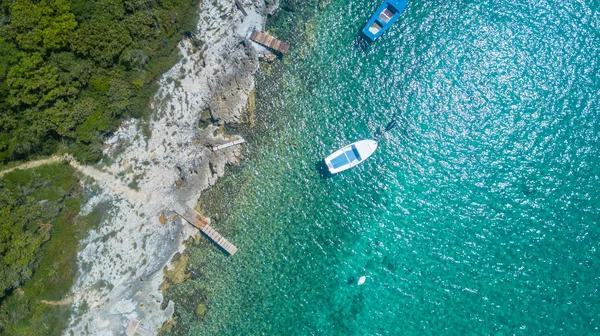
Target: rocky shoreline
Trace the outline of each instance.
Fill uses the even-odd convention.
[[[80,270],[73,292],[72,299],[75,310],[66,334],[122,335],[134,320],[138,331],[153,334],[173,316],[174,302],[165,305],[160,287],[164,280],[163,270],[175,254],[183,250],[182,242],[197,232],[169,215],[165,224],[158,220],[162,211],[174,210],[181,213],[186,206],[193,207],[203,191],[224,174],[226,165],[237,164],[241,155],[239,146],[216,152],[211,151],[212,146],[239,139],[239,136],[227,136],[222,131],[223,124],[239,122],[255,84],[253,74],[258,68],[258,57],[267,50],[246,39],[253,29],[263,30],[267,15],[277,8],[278,2],[241,1],[248,15],[244,16],[231,1],[204,1],[200,3],[198,29],[180,43],[181,60],[160,79],[160,87],[152,102],[153,114],[148,126],[152,135],[144,137],[142,121],[127,120],[115,135],[106,142],[105,156],[111,159],[111,164],[100,167],[103,173],[95,177],[101,189],[84,208],[84,214],[100,203],[110,203],[110,209],[99,228],[90,233],[78,255]],[[134,198],[126,193],[114,194],[114,179],[137,191]],[[210,115],[210,120],[200,121],[203,110]]]

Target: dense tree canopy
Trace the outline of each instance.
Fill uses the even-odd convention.
[[[70,291],[74,281],[77,269],[76,265],[80,239],[86,236],[89,229],[99,224],[109,205],[99,206],[86,216],[79,216],[82,204],[87,198],[86,189],[82,188],[75,170],[68,163],[56,163],[25,170],[16,170],[8,173],[0,178],[0,335],[60,335],[68,323],[72,308],[68,306],[57,306],[46,304],[44,300],[55,301],[62,300]]]
[[[176,54],[173,50],[185,30],[192,30],[195,23],[197,0],[14,0],[0,2],[0,164],[12,161],[26,159],[32,155],[53,153],[61,142],[81,161],[99,160],[103,138],[117,127],[121,117],[144,115],[147,111],[148,101],[153,92],[152,81],[173,64]]]
[[[13,195],[6,190],[2,190],[0,197],[0,215],[4,218],[0,223],[0,298],[4,295],[5,291],[16,287],[31,276],[33,263],[36,252],[44,241],[49,238],[48,226],[42,227],[40,224],[36,230],[27,230],[27,223],[31,222],[36,223],[39,219],[34,217],[42,212],[41,206],[34,204],[24,204],[27,200],[13,198]]]
[[[55,218],[60,214],[64,207],[63,202],[64,198],[70,195],[77,186],[78,179],[68,165],[52,165],[32,170],[11,172],[0,180],[0,303],[6,292],[19,286],[32,275],[36,258],[39,254],[41,245],[49,239]]]

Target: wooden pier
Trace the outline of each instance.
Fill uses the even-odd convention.
[[[254,30],[251,34],[250,39],[262,45],[272,49],[280,52],[283,54],[287,54],[289,49],[289,45],[283,42],[278,40],[271,36],[266,33]]]
[[[238,250],[236,246],[235,246],[217,232],[209,225],[209,221],[205,218],[192,209],[186,208],[186,211],[184,215],[178,214],[181,218],[193,226],[197,228],[223,249],[230,255],[234,255]]]
[[[243,139],[238,139],[240,140],[235,140],[235,141],[220,145],[216,146],[213,146],[213,151],[215,152],[232,146],[237,145],[244,143],[245,143],[245,140]]]
[[[142,326],[142,322],[136,319],[131,319],[128,327],[125,332],[125,336],[149,336],[154,335],[156,334],[147,329]]]

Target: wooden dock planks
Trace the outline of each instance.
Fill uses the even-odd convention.
[[[272,49],[280,52],[287,55],[289,49],[289,45],[279,40],[278,40],[266,33],[254,30],[251,35],[250,39],[260,44]]]
[[[224,144],[216,146],[213,146],[213,151],[217,151],[233,146],[245,143],[245,140],[243,139],[240,139]]]
[[[197,228],[212,240],[216,244],[218,245],[230,255],[234,255],[238,249],[209,225],[207,220],[195,211],[190,209],[186,209],[185,215],[181,215],[179,216],[193,226]]]

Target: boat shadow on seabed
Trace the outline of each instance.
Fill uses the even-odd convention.
[[[328,168],[324,160],[320,160],[315,164],[315,168],[319,175],[321,179],[328,179],[333,177],[334,175],[330,173]]]
[[[371,47],[372,43],[371,41],[370,41],[364,36],[362,32],[359,32],[355,37],[353,44],[354,48],[363,52],[366,52]]]

